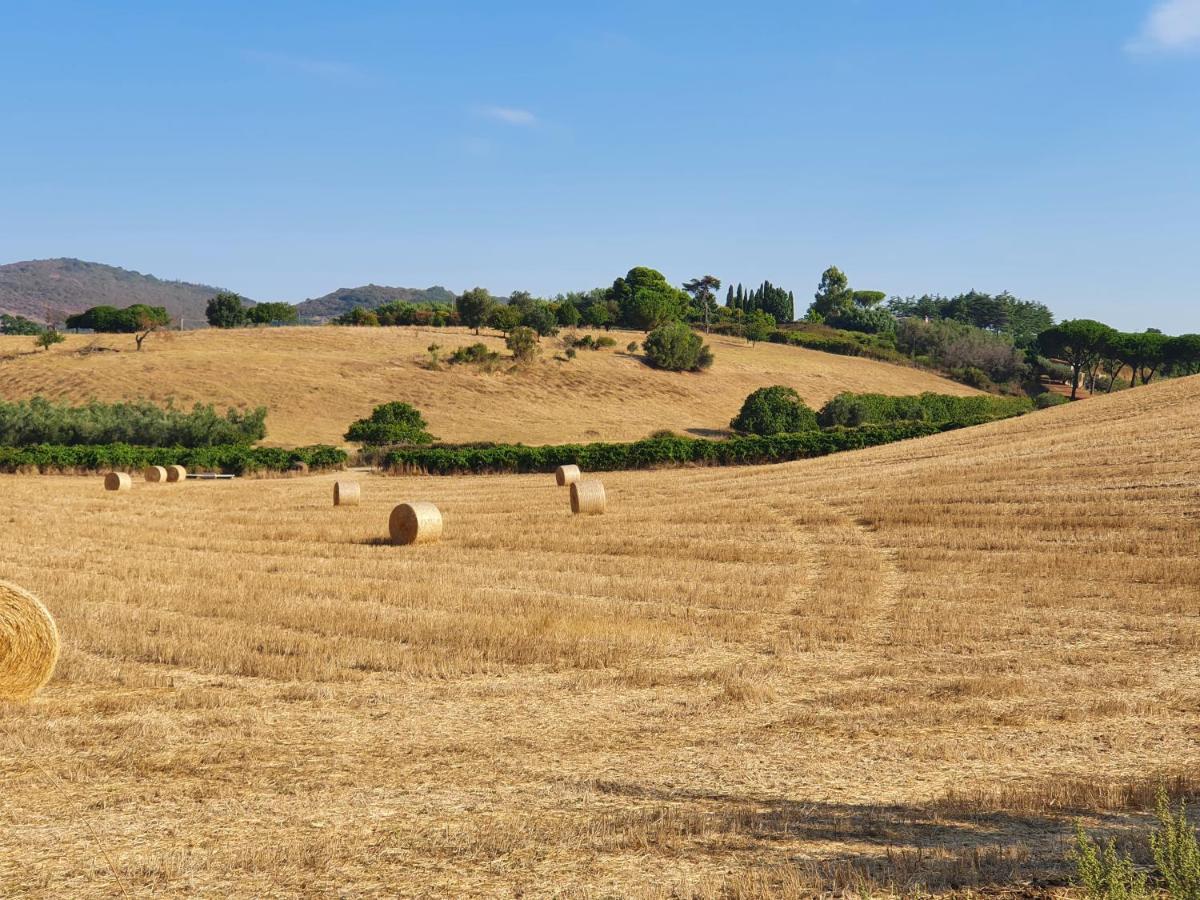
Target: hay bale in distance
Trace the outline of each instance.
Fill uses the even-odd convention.
[[[146,482],[156,483],[168,481],[168,473],[166,468],[161,466],[148,466],[143,471],[143,477]]]
[[[342,506],[359,505],[361,494],[359,482],[335,480],[333,495],[333,501],[335,506]]]
[[[393,509],[389,521],[389,529],[392,542],[399,545],[430,542],[438,540],[442,534],[443,524],[441,513],[434,504],[426,502],[402,503]]]
[[[301,460],[297,460],[290,465],[289,469],[292,473],[301,474],[308,474],[309,470],[308,464]]]
[[[130,490],[132,486],[132,481],[130,477],[126,472],[108,472],[104,479],[104,484],[105,490],[112,491],[121,491]]]
[[[603,484],[597,480],[588,480],[572,483],[570,490],[570,506],[573,514],[585,514],[589,515],[604,514],[606,507],[606,494]]]
[[[556,483],[559,487],[573,484],[581,479],[581,473],[578,465],[564,465],[557,467],[555,473]]]
[[[0,700],[26,700],[39,690],[50,678],[58,658],[60,647],[58,631],[53,619],[42,603],[34,595],[15,585],[0,580]]]
[[[180,482],[186,480],[187,474],[185,467],[178,465],[173,465],[166,468],[167,475],[166,480],[171,483],[176,482]]]

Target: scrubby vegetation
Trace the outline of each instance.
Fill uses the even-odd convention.
[[[351,424],[344,439],[370,446],[398,444],[429,444],[435,439],[427,430],[427,424],[420,412],[409,404],[402,402],[389,402],[376,407],[369,417],[358,420]]]
[[[471,345],[456,348],[446,360],[450,365],[461,365],[465,364],[476,365],[486,368],[498,363],[500,357],[497,352],[489,350],[484,343],[476,343]]]
[[[24,446],[43,444],[74,446],[122,443],[141,446],[194,448],[252,443],[265,437],[266,407],[243,411],[230,409],[220,416],[213,406],[197,404],[188,412],[171,406],[161,407],[148,402],[107,403],[93,402],[80,406],[56,403],[37,396],[30,400],[13,403],[0,402],[0,446]]]
[[[817,414],[805,404],[794,389],[779,385],[757,389],[747,397],[738,415],[730,422],[730,427],[739,433],[765,436],[783,433],[797,433],[818,430]]]
[[[1200,896],[1200,845],[1195,827],[1188,817],[1186,803],[1181,799],[1177,808],[1172,810],[1165,788],[1160,786],[1157,793],[1155,815],[1158,827],[1142,840],[1154,864],[1153,872],[1146,872],[1136,864],[1132,853],[1120,850],[1112,837],[1102,845],[1091,837],[1080,823],[1076,823],[1074,845],[1068,855],[1075,868],[1075,881],[1089,900],[1139,900],[1158,896],[1179,900],[1197,900]]]

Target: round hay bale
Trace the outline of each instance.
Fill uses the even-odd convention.
[[[581,473],[578,465],[563,465],[558,467],[555,471],[556,484],[559,486],[565,486],[580,481]]]
[[[104,486],[106,491],[119,491],[130,490],[132,486],[132,481],[129,475],[123,472],[108,472],[104,479]]]
[[[573,514],[601,514],[605,512],[606,506],[606,494],[603,484],[598,479],[571,483],[570,496],[571,509]]]
[[[42,603],[35,596],[15,585],[0,580],[0,699],[13,700],[26,700],[39,690],[50,678],[58,658],[60,648],[58,631],[53,619]]]
[[[426,502],[402,503],[393,509],[389,521],[390,536],[393,543],[399,545],[430,542],[438,540],[442,534],[443,524],[441,513],[434,504]]]
[[[187,476],[187,471],[182,465],[173,465],[166,468],[166,480],[171,483],[185,481]]]
[[[308,474],[309,470],[308,464],[301,460],[296,460],[290,465],[289,469],[292,473],[301,474]]]
[[[351,481],[340,481],[335,481],[333,493],[333,501],[335,506],[349,505],[359,505],[361,494],[359,483]]]
[[[144,481],[153,483],[164,482],[168,479],[167,468],[160,466],[148,466],[143,471]]]

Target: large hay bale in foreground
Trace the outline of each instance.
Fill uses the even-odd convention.
[[[166,468],[161,466],[148,466],[143,471],[143,477],[145,481],[153,483],[164,482],[168,480],[168,473]]]
[[[359,505],[361,494],[359,483],[351,481],[340,481],[335,481],[333,495],[333,501],[335,506],[342,506]]]
[[[129,475],[123,472],[108,472],[104,479],[104,484],[105,490],[112,491],[123,491],[131,489],[132,485],[132,481]]]
[[[178,465],[173,465],[166,468],[167,476],[167,481],[171,483],[185,481],[188,474],[184,466]]]
[[[606,509],[606,494],[602,483],[597,480],[589,480],[571,483],[570,498],[571,509],[573,514],[603,514]]]
[[[59,635],[53,619],[40,601],[30,593],[15,585],[0,580],[0,700],[26,700],[39,690],[50,678],[59,655]]]
[[[403,503],[394,508],[389,519],[389,529],[392,542],[399,545],[430,542],[438,540],[442,534],[443,524],[441,513],[434,504],[426,502]]]
[[[559,486],[564,486],[572,484],[579,481],[581,477],[581,473],[578,465],[564,465],[557,467],[555,472],[556,484]]]

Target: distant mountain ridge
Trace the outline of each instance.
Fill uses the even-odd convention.
[[[209,300],[225,288],[210,285],[163,279],[124,268],[71,258],[21,261],[0,266],[0,313],[18,315],[41,322],[56,321],[94,306],[105,305],[124,307],[137,303],[165,307],[176,326],[182,318],[188,328],[207,326],[205,310]],[[456,294],[439,285],[421,289],[368,284],[350,288],[341,288],[319,297],[307,299],[296,305],[301,319],[312,321],[328,320],[357,307],[374,308],[394,300],[417,304],[454,303]],[[251,306],[256,301],[243,298]]]
[[[205,308],[209,299],[223,289],[214,286],[178,281],[163,280],[154,276],[113,266],[71,258],[58,258],[17,262],[0,266],[0,312],[23,316],[38,321],[57,320],[99,304],[123,307],[138,303],[165,307],[175,324],[182,318],[189,327],[205,324]]]
[[[444,287],[436,285],[423,289],[384,286],[370,284],[352,288],[341,288],[320,297],[307,299],[296,305],[301,319],[327,319],[341,315],[357,307],[373,309],[391,301],[401,301],[416,304],[453,303],[456,295]]]

